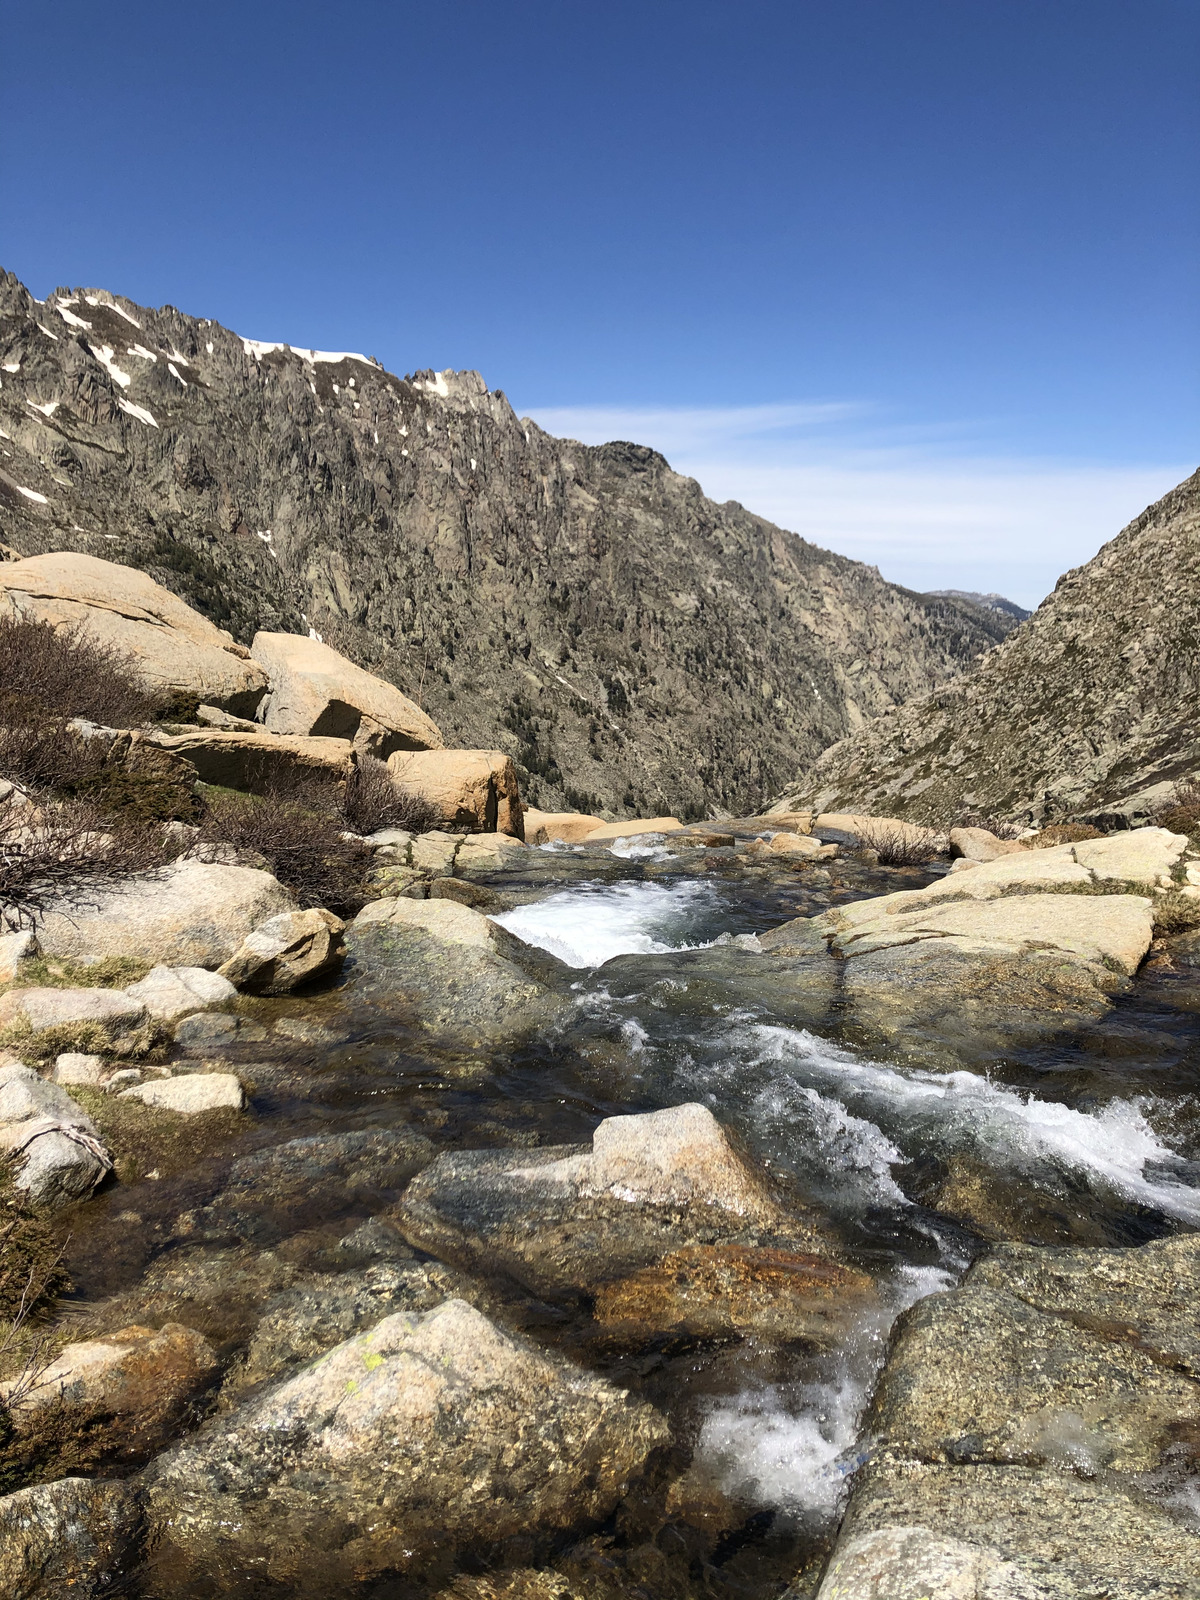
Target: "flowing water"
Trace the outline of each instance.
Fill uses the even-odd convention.
[[[640,1591],[653,1595],[774,1596],[823,1549],[842,1507],[849,1478],[871,1447],[862,1420],[895,1315],[921,1297],[954,1283],[991,1234],[1051,1243],[1133,1244],[1200,1223],[1200,1141],[1195,1098],[1200,1050],[1200,968],[1155,963],[1106,1018],[1042,1047],[948,1069],[945,1062],[873,1059],[829,1016],[815,1023],[754,948],[754,933],[844,899],[922,885],[932,873],[884,871],[836,862],[828,872],[747,865],[744,854],[714,850],[700,868],[652,839],[608,851],[559,847],[530,852],[520,868],[483,879],[510,907],[496,919],[515,936],[566,963],[570,1018],[545,1036],[489,1057],[431,1049],[411,1017],[357,1000],[354,979],[328,997],[245,1003],[249,1037],[224,1054],[255,1084],[254,1113],[239,1132],[161,1164],[80,1208],[69,1253],[80,1308],[122,1295],[198,1236],[180,1224],[218,1188],[232,1158],[311,1132],[410,1123],[444,1149],[586,1141],[601,1116],[700,1100],[799,1198],[828,1217],[849,1259],[880,1282],[883,1304],[835,1350],[663,1344],[642,1351],[610,1351],[592,1339],[586,1306],[527,1306],[518,1318],[530,1332],[638,1389],[668,1412],[691,1457],[688,1480],[718,1505],[709,1541],[657,1539],[669,1574]],[[396,1196],[315,1192],[271,1224],[271,1249],[286,1250],[288,1237],[337,1241]],[[945,1202],[964,1174],[996,1199],[999,1228]],[[610,1533],[610,1563],[634,1535]]]

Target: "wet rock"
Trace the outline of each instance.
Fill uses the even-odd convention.
[[[183,1019],[175,1028],[175,1045],[186,1056],[205,1056],[239,1044],[257,1043],[268,1039],[267,1028],[247,1018],[223,1013],[193,1014]]]
[[[140,1537],[142,1520],[138,1497],[129,1484],[73,1477],[36,1485],[0,1498],[0,1592],[9,1600],[56,1600],[68,1596],[91,1600],[122,1592]]]
[[[592,1145],[530,1150],[445,1152],[411,1183],[397,1216],[408,1239],[422,1248],[472,1269],[504,1272],[540,1293],[592,1287],[644,1267],[683,1246],[727,1240],[788,1237],[802,1248],[817,1236],[810,1222],[783,1210],[761,1179],[733,1149],[719,1125],[705,1106],[685,1105],[654,1113],[605,1119],[596,1130]]]
[[[516,769],[510,756],[500,750],[426,750],[411,754],[398,752],[388,758],[388,767],[397,786],[417,795],[433,808],[442,825],[486,833],[498,831],[523,839],[523,814]]]
[[[28,988],[11,990],[0,996],[0,1030],[29,1035],[36,1041],[38,1035],[51,1031],[69,1030],[91,1035],[110,1044],[146,1021],[146,1008],[140,1001],[120,991],[100,988]]]
[[[502,905],[501,897],[485,887],[457,878],[436,878],[428,885],[428,898],[450,900],[483,912],[500,910]]]
[[[328,736],[351,740],[355,749],[384,760],[396,750],[422,750],[442,747],[442,735],[431,719],[395,687],[359,667],[321,641],[300,635],[259,631],[252,639],[251,654],[270,677],[270,688],[259,709],[259,718],[271,733]]]
[[[528,848],[523,842],[504,833],[496,832],[485,834],[472,834],[464,838],[455,858],[454,867],[456,873],[489,872],[519,865]]]
[[[184,1075],[141,1084],[121,1091],[120,1098],[124,1100],[137,1100],[146,1105],[183,1115],[191,1115],[222,1110],[241,1111],[245,1106],[245,1092],[237,1076],[225,1073],[189,1073]]]
[[[56,902],[43,920],[39,932],[42,949],[48,955],[90,964],[112,956],[173,966],[217,967],[234,953],[245,936],[267,918],[295,908],[294,898],[271,874],[252,868],[220,865],[185,859],[154,873],[127,880],[122,886],[88,898],[87,903]]]
[[[0,1066],[0,1152],[15,1168],[14,1185],[32,1205],[51,1210],[89,1195],[111,1169],[113,1161],[100,1141],[95,1125],[63,1089],[43,1079],[29,1067],[17,1063]]]
[[[29,1387],[21,1378],[0,1384],[0,1392],[18,1435],[36,1431],[52,1412],[56,1427],[87,1436],[87,1450],[100,1461],[144,1459],[163,1446],[190,1401],[213,1382],[219,1369],[216,1354],[204,1336],[177,1323],[168,1323],[159,1329],[134,1324],[103,1337],[66,1345]]]
[[[465,1047],[483,1047],[518,1038],[551,1024],[568,1003],[551,989],[550,982],[566,981],[570,971],[551,956],[527,946],[475,910],[446,899],[414,900],[399,898],[372,902],[360,913],[348,931],[355,988],[380,1003],[405,1005],[429,1032]]]
[[[1200,1297],[1200,1233],[1156,1241],[1136,1249],[1036,1249],[1014,1245],[999,1248],[972,1269],[970,1283],[1006,1292],[1039,1309],[1114,1341],[1132,1343],[1168,1368],[1177,1368],[1200,1380],[1200,1326],[1195,1313]]]
[[[80,627],[99,642],[132,659],[136,674],[151,690],[196,697],[234,712],[252,713],[267,685],[266,675],[246,649],[171,592],[140,571],[89,555],[60,551],[0,565],[0,610],[51,622],[57,627]]]
[[[265,922],[246,937],[235,954],[220,969],[220,976],[241,990],[266,995],[280,995],[339,972],[345,957],[344,922],[326,909],[283,912]]]
[[[125,994],[142,1004],[152,1019],[169,1023],[206,1008],[228,1003],[236,998],[236,991],[231,983],[219,975],[200,967],[170,967],[158,965],[142,981],[126,986]]]
[[[1129,1600],[1191,1600],[1200,1585],[1200,1541],[1194,1531],[1153,1501],[1122,1485],[1020,1467],[930,1465],[882,1459],[858,1473],[850,1508],[817,1600],[1047,1600],[1096,1600],[1103,1595]]]
[[[954,1292],[927,1297],[903,1317],[873,1408],[873,1422],[896,1454],[925,1461],[979,1460],[1125,1471],[1153,1471],[1176,1428],[1200,1430],[1200,1383],[1170,1370],[1130,1344],[1114,1342],[1037,1309],[1007,1293],[970,1281]]]
[[[463,1544],[570,1527],[606,1517],[669,1433],[658,1413],[602,1381],[505,1333],[464,1302],[451,1299],[427,1314],[396,1314],[333,1350],[311,1367],[214,1422],[153,1464],[146,1477],[160,1560],[168,1571],[204,1579],[219,1592],[237,1593],[250,1576],[288,1587],[289,1594],[327,1594],[386,1571],[410,1572]]]
[[[664,834],[682,829],[684,825],[676,818],[669,815],[646,819],[635,819],[603,824],[585,835],[581,843],[602,844],[648,834]]]
[[[706,1338],[753,1335],[773,1341],[804,1340],[824,1345],[836,1343],[879,1304],[874,1285],[869,1276],[821,1256],[734,1244],[691,1245],[628,1277],[602,1285],[596,1295],[595,1316],[606,1332],[636,1341],[664,1333]]]

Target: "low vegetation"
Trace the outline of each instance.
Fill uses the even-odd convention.
[[[370,847],[355,837],[347,837],[347,827],[328,785],[315,784],[286,790],[270,789],[262,795],[226,790],[209,791],[196,845],[219,856],[220,847],[230,847],[260,863],[296,896],[302,907],[324,907],[340,915],[353,914],[369,897],[364,881],[372,859]]]
[[[879,864],[887,866],[904,866],[925,863],[939,853],[939,837],[931,830],[892,819],[862,819],[856,830],[861,846],[875,854]]]
[[[369,835],[384,829],[402,829],[414,833],[426,832],[437,825],[438,818],[432,806],[419,795],[396,785],[385,763],[363,755],[337,797],[337,804],[347,828],[361,835]]]
[[[1176,784],[1171,801],[1155,819],[1159,825],[1172,831],[1190,836],[1200,835],[1200,783],[1190,780]]]

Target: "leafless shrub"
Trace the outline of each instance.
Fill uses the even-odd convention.
[[[371,860],[370,848],[344,836],[345,822],[329,801],[327,784],[316,790],[272,790],[262,795],[225,791],[210,794],[196,843],[200,848],[227,845],[259,855],[277,879],[293,892],[303,907],[324,907],[342,915],[357,910],[369,896],[363,882]]]
[[[50,717],[31,701],[0,694],[0,775],[29,788],[63,798],[84,799],[109,815],[137,822],[189,820],[199,808],[185,764],[148,746],[130,746],[127,739],[114,742],[107,736],[86,737],[61,717]]]
[[[886,866],[904,866],[924,863],[937,854],[938,838],[931,830],[891,819],[863,819],[855,828],[861,846],[875,853],[879,863]]]
[[[951,828],[974,828],[986,830],[999,839],[1010,841],[1015,840],[1023,830],[1021,824],[998,816],[968,810],[959,813],[948,825],[947,832]]]
[[[1193,780],[1185,780],[1175,785],[1174,793],[1171,801],[1155,819],[1158,825],[1174,832],[1190,835],[1200,833],[1200,784]]]
[[[420,833],[434,828],[439,820],[436,811],[423,797],[396,784],[385,763],[367,756],[362,757],[346,782],[341,799],[341,812],[347,826],[355,832],[365,836],[390,827]]]
[[[33,926],[54,900],[67,896],[76,904],[85,904],[128,876],[158,869],[177,856],[182,846],[161,827],[150,824],[126,824],[114,827],[110,819],[85,802],[39,802],[17,792],[0,802],[0,930],[13,931]]]
[[[129,657],[93,639],[81,628],[57,628],[50,622],[13,615],[0,616],[0,682],[5,699],[25,701],[46,719],[81,717],[109,727],[134,728],[150,720],[155,710],[155,697],[139,683],[134,664]]]

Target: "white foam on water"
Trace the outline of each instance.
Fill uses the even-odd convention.
[[[618,955],[662,953],[698,947],[693,935],[700,918],[712,909],[713,891],[710,885],[689,882],[672,886],[650,883],[624,883],[608,886],[586,885],[552,894],[542,900],[518,908],[492,919],[526,943],[544,949],[575,968],[594,968]]]
[[[881,1284],[885,1305],[877,1315],[865,1319],[848,1345],[831,1357],[832,1372],[807,1382],[758,1385],[708,1405],[697,1441],[696,1458],[717,1480],[724,1492],[739,1503],[769,1508],[797,1520],[831,1524],[840,1512],[851,1474],[867,1459],[859,1440],[862,1417],[884,1359],[890,1327],[899,1313],[927,1295],[952,1287],[955,1276],[937,1267],[903,1266],[890,1283]]]
[[[914,1069],[903,1071],[858,1057],[807,1032],[774,1026],[749,1029],[758,1067],[768,1066],[779,1075],[771,1088],[776,1095],[800,1088],[816,1089],[822,1101],[836,1101],[852,1118],[869,1123],[902,1148],[907,1138],[935,1148],[968,1148],[992,1167],[1017,1172],[1048,1164],[1080,1175],[1125,1200],[1156,1208],[1179,1220],[1200,1224],[1200,1191],[1178,1176],[1185,1165],[1152,1128],[1140,1103],[1116,1099],[1095,1113],[1082,1111],[999,1085],[968,1071],[937,1073]],[[760,1107],[770,1109],[770,1096],[759,1093]]]
[[[622,860],[636,860],[647,859],[662,860],[669,859],[671,852],[664,847],[665,834],[643,834],[620,838],[614,841],[609,847],[611,855]]]

